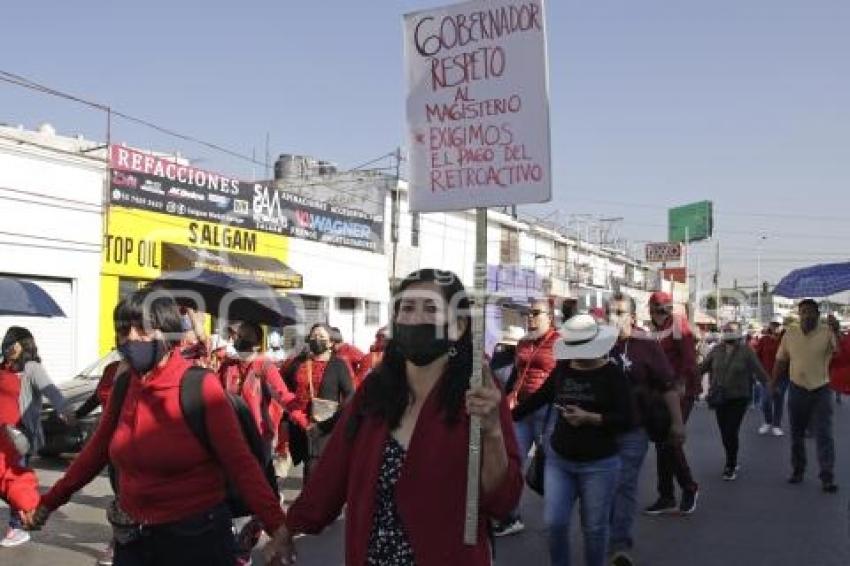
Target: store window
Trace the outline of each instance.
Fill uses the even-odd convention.
[[[519,234],[517,230],[506,227],[503,227],[501,231],[500,256],[500,261],[503,265],[519,263]]]
[[[368,326],[375,326],[380,324],[380,303],[372,301],[365,301],[365,324]]]

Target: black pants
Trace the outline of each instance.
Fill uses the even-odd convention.
[[[116,544],[114,558],[114,566],[233,566],[235,562],[235,544],[230,513],[226,505],[220,505],[195,517],[170,524],[142,528],[140,537],[135,541],[128,544]]]
[[[655,443],[656,448],[659,496],[663,499],[675,501],[674,478],[683,491],[696,491],[699,487],[694,480],[682,445],[674,445],[666,441]],[[682,397],[681,406],[683,420],[686,424],[694,403],[693,397]]]
[[[834,468],[835,454],[832,419],[833,411],[831,402],[832,398],[831,390],[826,386],[811,391],[800,387],[792,383],[790,386],[788,404],[792,438],[792,468],[795,473],[803,474],[806,467],[806,461],[805,432],[810,426],[814,433],[817,450],[817,456],[820,467],[820,480],[825,481],[834,481]]]
[[[743,398],[741,399],[731,399],[726,401],[715,409],[716,417],[726,457],[726,468],[735,468],[738,462],[739,442],[739,435],[741,426],[749,404],[749,399]]]

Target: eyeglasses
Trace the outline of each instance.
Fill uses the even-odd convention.
[[[669,312],[667,308],[665,307],[657,307],[652,309],[653,314],[668,314]]]
[[[542,314],[548,314],[548,311],[544,310],[535,309],[531,309],[530,311],[529,309],[527,316],[536,317],[541,315]]]

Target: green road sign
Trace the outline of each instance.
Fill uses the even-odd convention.
[[[713,231],[713,203],[708,200],[669,209],[668,214],[668,241],[673,242],[697,241],[711,238]]]

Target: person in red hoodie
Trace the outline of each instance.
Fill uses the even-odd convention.
[[[650,325],[651,336],[658,341],[673,369],[677,386],[681,395],[681,413],[683,421],[686,424],[695,402],[702,391],[701,377],[697,372],[695,339],[686,319],[673,314],[673,299],[668,293],[657,291],[650,296],[649,305],[651,318]],[[691,514],[695,509],[698,497],[698,484],[694,481],[682,443],[663,441],[655,444],[656,448],[659,498],[654,504],[645,509],[645,514],[654,515],[669,513]],[[681,499],[677,507],[674,483],[674,476],[682,491]]]
[[[180,403],[180,382],[192,363],[180,356],[179,345],[182,334],[178,307],[172,298],[146,288],[129,295],[117,314],[116,329],[127,328],[126,340],[120,348],[128,369],[115,380],[129,379],[123,403],[109,402],[93,436],[62,477],[42,499],[37,511],[24,516],[29,528],[40,528],[54,510],[66,503],[72,495],[90,482],[110,460],[116,470],[121,513],[125,517],[122,540],[115,546],[115,566],[134,565],[232,565],[236,559],[230,512],[225,502],[227,479],[238,491],[247,504],[262,520],[268,534],[273,537],[266,550],[267,555],[278,556],[288,565],[293,558],[284,552],[287,535],[282,508],[245,440],[236,415],[216,375],[209,372],[201,384],[204,412],[212,450],[206,449],[187,424]]]
[[[254,418],[261,437],[268,443],[269,455],[279,425],[281,410],[295,409],[296,397],[285,384],[274,362],[260,352],[263,336],[262,328],[256,323],[244,321],[237,326],[234,347],[239,355],[226,359],[219,369],[219,376],[225,390],[242,398],[246,403]]]
[[[544,299],[532,301],[527,312],[527,336],[517,344],[515,367],[507,385],[509,407],[513,408],[527,399],[543,385],[556,365],[553,349],[559,335],[557,330],[553,325],[554,318],[550,302]],[[550,417],[550,422],[546,423],[547,407],[542,407],[513,424],[524,469],[526,465],[529,452],[535,439],[544,435],[544,431],[552,426],[554,419]],[[494,536],[506,536],[524,531],[524,524],[517,508],[504,522],[495,526]]]
[[[330,334],[331,346],[335,356],[347,362],[351,369],[352,375],[356,375],[359,369],[359,363],[365,354],[352,344],[345,342],[341,330],[337,327],[330,327]]]
[[[487,535],[488,521],[505,517],[519,501],[523,480],[507,403],[486,368],[483,386],[470,388],[473,357],[469,302],[457,275],[427,268],[407,276],[394,300],[391,337],[381,364],[368,378],[345,408],[321,459],[297,500],[289,508],[286,521],[291,533],[317,534],[334,522],[345,505],[345,565],[352,566],[403,564],[422,566],[490,566],[492,551]],[[470,416],[481,417],[481,463],[479,512],[474,545],[464,545],[465,505]]]
[[[790,376],[786,375],[772,384],[763,384],[766,389],[763,394],[761,404],[764,417],[764,422],[758,430],[759,434],[764,435],[770,433],[778,437],[783,436],[782,421],[786,393],[790,383]],[[780,321],[773,321],[769,325],[755,347],[756,354],[762,366],[766,371],[768,375],[772,375],[782,336]]]
[[[34,471],[24,463],[29,443],[24,441],[26,437],[19,427],[21,422],[20,403],[21,380],[20,372],[5,358],[0,365],[0,499],[5,500],[16,515],[13,520],[21,520],[17,513],[33,512],[39,502],[38,481]]]
[[[369,352],[362,357],[357,365],[357,373],[355,379],[355,388],[359,387],[368,375],[382,360],[387,340],[386,332],[388,328],[382,327],[375,333],[375,341],[370,347]]]

